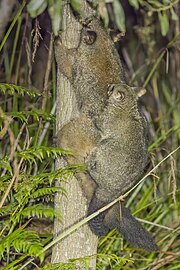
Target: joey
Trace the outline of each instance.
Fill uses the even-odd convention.
[[[89,206],[88,213],[90,214],[109,203],[132,188],[141,177],[147,164],[148,156],[147,150],[148,142],[148,126],[145,118],[138,104],[138,99],[144,92],[144,90],[135,91],[135,89],[125,84],[112,85],[109,89],[109,96],[106,107],[97,120],[96,125],[101,134],[101,138],[99,142],[91,152],[87,160],[89,174],[97,184],[95,191]],[[109,210],[104,212],[89,222],[91,230],[98,235],[102,235],[107,234],[110,229],[117,227],[127,240],[136,246],[150,250],[156,250],[157,247],[152,237],[131,214],[130,211],[121,204],[118,203]]]
[[[142,175],[147,164],[147,149],[148,143],[146,133],[147,135],[147,123],[138,106],[138,94],[142,94],[134,92],[134,89],[124,84],[120,84],[118,85],[113,85],[109,95],[108,103],[104,110],[96,121],[96,125],[101,134],[101,138],[99,142],[91,152],[88,161],[88,169],[90,174],[98,185],[96,192],[96,197],[102,201],[105,200],[109,202],[117,197],[117,194],[121,195],[131,188],[139,179],[141,175]],[[104,199],[104,190],[106,190],[106,196]],[[101,190],[103,194],[101,196]]]

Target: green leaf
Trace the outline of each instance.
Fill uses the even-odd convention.
[[[163,0],[163,4],[165,5],[169,5],[172,1],[173,0]]]
[[[160,3],[156,0],[148,0],[148,3],[151,4],[154,9],[161,8],[162,8],[162,3]]]
[[[26,150],[21,151],[17,153],[17,156],[21,157],[30,162],[32,161],[32,162],[36,163],[36,158],[40,160],[41,161],[46,158],[56,158],[60,155],[72,155],[72,152],[67,150],[63,150],[62,148],[52,147],[41,146],[37,147],[33,147],[29,148]]]
[[[24,87],[13,84],[4,83],[0,83],[0,91],[1,91],[5,94],[9,94],[14,95],[16,93],[23,96],[26,94],[33,97],[37,96],[41,96],[42,95],[32,88],[30,89],[28,89]]]
[[[22,111],[22,112],[24,115],[33,116],[34,120],[34,122],[38,122],[40,118],[45,120],[48,121],[55,122],[55,116],[51,114],[44,112],[41,110],[35,109],[37,108],[32,108],[31,111]]]
[[[51,18],[53,31],[55,35],[58,35],[58,32],[60,29],[62,14],[62,1],[60,0],[51,0],[49,1],[48,10],[49,14]]]
[[[73,9],[76,11],[80,12],[81,5],[81,1],[79,0],[70,0],[70,3]]]
[[[139,3],[138,0],[129,0],[129,2],[131,5],[132,6],[136,9],[140,8],[139,7]]]
[[[124,11],[119,1],[117,0],[113,0],[113,8],[115,16],[115,20],[120,31],[125,32],[126,28],[125,27],[125,16]]]
[[[9,204],[5,205],[0,208],[0,217],[7,216],[7,215],[11,215],[16,208],[17,208],[18,204],[17,202],[12,202]]]
[[[106,5],[106,3],[102,1],[98,4],[98,10],[99,14],[102,19],[104,23],[104,25],[107,29],[108,28],[109,22],[109,17]]]
[[[171,13],[171,16],[172,20],[177,21],[179,20],[179,18],[177,14],[175,12],[173,8],[170,9]]]
[[[13,172],[12,174],[12,169],[7,157],[6,158],[0,159],[0,168],[6,169],[8,172],[9,170],[9,172],[11,175],[12,177]]]
[[[27,119],[23,112],[9,112],[11,113],[8,112],[4,114],[13,118],[17,118],[23,122],[26,122],[27,124]]]
[[[150,152],[155,148],[156,148],[162,144],[166,139],[167,141],[168,136],[175,131],[177,131],[180,127],[180,126],[173,126],[173,127],[164,132],[161,136],[157,136],[159,137],[153,142],[152,143],[148,148],[149,153]]]
[[[46,8],[47,6],[47,1],[45,0],[32,0],[28,3],[27,8],[27,9],[31,17],[34,18],[41,14]]]
[[[52,219],[57,216],[55,209],[42,204],[34,204],[36,205],[29,206],[23,209],[20,214],[21,215],[25,217],[29,217],[27,218],[33,217],[42,218],[44,217]]]
[[[9,253],[9,252],[11,248],[15,249],[16,252],[21,253],[25,253],[28,255],[32,256],[37,256],[38,253],[43,250],[42,245],[42,244],[38,235],[35,231],[26,230],[21,228],[18,228],[13,232],[4,237],[1,237],[0,242],[0,257],[1,259],[4,255],[4,253]],[[44,255],[42,252],[41,255],[39,257],[42,262]]]
[[[168,34],[169,26],[169,22],[168,17],[166,13],[167,12],[158,12],[158,16],[160,23],[161,28],[161,32],[162,36],[166,36],[167,32]]]
[[[44,187],[42,188],[38,188],[35,192],[30,195],[30,197],[34,199],[39,198],[43,196],[45,196],[56,193],[56,192],[60,192],[60,193],[65,195],[66,193],[65,189],[62,187]]]

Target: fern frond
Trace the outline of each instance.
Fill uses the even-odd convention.
[[[13,84],[5,83],[0,83],[0,91],[4,93],[4,94],[8,94],[13,95],[16,93],[19,95],[25,96],[24,95],[26,94],[33,97],[37,96],[41,96],[41,94],[37,92],[34,88],[29,89],[24,87]]]
[[[38,147],[32,147],[28,149],[17,153],[17,156],[21,157],[29,162],[31,162],[36,163],[36,159],[39,159],[42,163],[42,160],[46,158],[46,157],[51,158],[57,158],[58,155],[72,155],[72,152],[70,151],[59,148],[53,147],[40,146]]]
[[[34,107],[33,106],[32,110],[27,111],[23,111],[24,114],[34,117],[34,119],[37,123],[40,119],[45,119],[45,121],[48,121],[55,122],[56,118],[55,115],[54,115],[50,113],[45,112]]]
[[[36,109],[34,108],[31,110],[15,112],[14,111],[8,112],[3,112],[3,115],[0,117],[5,117],[5,116],[13,118],[17,118],[27,123],[28,116],[32,116],[34,118],[34,122],[37,122],[41,119],[39,118],[46,120],[44,121],[48,121],[55,122],[55,116],[51,114]]]
[[[87,169],[88,168],[84,165],[74,164],[69,164],[65,166],[60,170],[62,170],[62,174],[66,174],[66,172],[70,172],[68,173],[72,172],[73,174],[80,171],[86,171]]]
[[[8,112],[4,113],[5,115],[11,117],[12,118],[16,118],[22,121],[22,122],[26,122],[27,124],[27,118],[23,112]]]
[[[57,213],[56,213],[54,208],[41,204],[34,204],[36,205],[29,206],[25,208],[21,211],[20,215],[28,218],[32,217],[43,218],[43,217],[50,218],[52,220],[55,218],[53,217],[57,217]],[[58,217],[60,218],[59,214]]]
[[[12,177],[13,176],[10,176],[7,172],[4,176],[0,177],[0,198],[3,192],[4,194],[4,192],[8,187],[9,184]]]
[[[42,184],[46,189],[45,185],[51,186],[53,181],[56,179],[60,181],[64,181],[68,179],[73,173],[77,171],[77,170],[70,169],[66,168],[62,168],[64,169],[60,169],[50,172],[40,173],[34,176],[26,174],[24,175],[20,174],[18,178],[23,179],[22,183],[20,180],[18,185],[16,188],[16,193],[14,196],[16,200],[21,204],[22,200],[28,202],[29,199],[34,199],[34,196],[37,196],[38,191],[39,188],[42,188]],[[65,194],[65,192],[62,186],[59,190],[64,194]],[[42,194],[46,192],[49,190],[42,190]],[[55,192],[55,188],[48,191],[50,192],[51,194],[54,189]]]
[[[43,248],[42,244],[38,235],[35,231],[19,228],[10,234],[0,239],[0,257],[1,259],[4,258],[5,253],[9,254],[9,251],[14,249],[16,252],[21,253],[23,252],[24,253],[30,256],[36,256]],[[39,255],[41,261],[43,260],[44,256],[43,252],[40,256]]]
[[[12,202],[8,204],[1,207],[0,210],[0,217],[5,216],[11,215],[13,211],[14,211],[18,204],[17,202]]]
[[[49,195],[53,194],[57,192],[61,192],[61,194],[65,195],[67,194],[65,189],[62,187],[42,187],[44,188],[40,188],[33,193],[31,194],[31,198],[35,199],[38,198],[39,198],[46,195],[46,196]]]

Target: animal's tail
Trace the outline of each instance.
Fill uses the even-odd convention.
[[[132,216],[131,212],[125,207],[124,207],[122,203],[118,203],[112,207],[108,210],[102,213],[90,221],[89,225],[93,233],[99,236],[107,234],[109,230],[114,229],[112,228],[117,228],[126,240],[134,246],[136,247],[145,249],[149,251],[157,251],[158,248],[152,236],[149,232],[145,230],[141,224],[136,218]],[[90,203],[89,210],[89,214],[90,214],[98,209],[103,206],[95,197]]]
[[[104,219],[106,215],[107,211],[105,211],[103,212],[91,220],[89,222],[89,226],[91,230],[94,234],[98,236],[102,236],[106,235],[109,231],[110,229],[104,223]],[[105,205],[101,202],[94,196],[91,201],[89,205],[88,211],[88,215],[89,215],[93,213]]]

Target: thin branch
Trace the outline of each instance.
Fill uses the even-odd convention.
[[[136,217],[137,220],[143,223],[144,223],[158,227],[159,227],[166,230],[174,231],[174,229],[163,225],[148,221],[143,219],[137,218]]]
[[[13,177],[12,178],[10,183],[4,195],[3,196],[3,197],[0,203],[0,208],[2,208],[2,206],[3,206],[6,199],[15,181],[17,176],[19,175],[19,171],[23,161],[23,159],[22,157],[19,163],[18,167]]]
[[[7,189],[6,190],[6,191],[3,196],[1,201],[0,202],[0,208],[2,208],[2,206],[3,206],[8,195],[12,187],[15,182],[16,178],[18,177],[21,166],[24,160],[24,158],[21,158],[16,171],[14,172],[14,176],[13,176]],[[28,148],[30,144],[30,141],[26,146],[26,148]]]
[[[53,44],[54,38],[52,33],[50,33],[50,37],[49,50],[47,64],[45,75],[44,84],[43,95],[44,97],[42,103],[42,111],[44,111],[46,106],[47,101],[49,96],[49,90],[48,92],[49,88],[48,86],[49,84],[49,80],[51,69],[52,58],[53,52]]]

